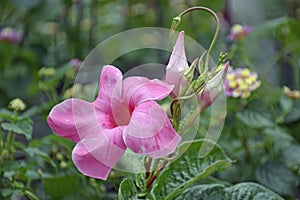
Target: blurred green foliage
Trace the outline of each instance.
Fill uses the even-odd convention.
[[[83,176],[76,169],[71,160],[71,151],[74,144],[50,133],[46,126],[45,118],[53,106],[63,100],[72,96],[72,90],[78,90],[84,96],[85,92],[90,90],[89,86],[73,85],[78,67],[68,62],[74,58],[83,60],[93,48],[106,39],[125,30],[142,27],[158,27],[169,28],[173,18],[186,8],[198,5],[209,7],[217,13],[221,21],[221,30],[212,55],[215,60],[220,52],[228,52],[233,67],[248,67],[259,72],[262,85],[248,100],[228,98],[228,114],[220,144],[231,159],[236,161],[227,172],[214,174],[210,177],[223,179],[222,185],[212,185],[219,190],[226,191],[237,188],[244,191],[244,185],[229,186],[244,181],[258,182],[288,199],[300,198],[300,148],[299,144],[300,138],[300,100],[288,98],[280,88],[284,85],[300,91],[300,5],[299,0],[254,1],[260,9],[254,14],[263,15],[264,19],[258,22],[254,22],[247,18],[243,22],[236,14],[243,15],[243,10],[234,10],[232,4],[239,4],[239,8],[247,10],[247,6],[236,1],[214,0],[177,0],[171,1],[143,0],[0,0],[0,30],[10,27],[22,33],[22,39],[17,42],[0,41],[0,140],[0,199],[16,199],[20,198],[39,199],[116,199],[117,189],[124,175],[118,172],[112,172],[108,183]],[[177,30],[184,30],[187,35],[193,38],[206,48],[210,45],[216,26],[215,21],[205,12],[195,12],[184,17],[183,21]],[[144,50],[123,56],[115,62],[122,67],[133,66],[137,63],[168,63],[169,53]],[[232,43],[227,40],[226,36],[234,23],[245,23],[255,28],[243,42]],[[26,102],[28,109],[22,112],[7,109],[10,101],[18,96]],[[204,131],[210,117],[208,113],[203,113],[199,135]],[[203,183],[202,190],[208,194],[212,181]],[[199,186],[194,186],[183,195],[192,195],[190,191],[199,190]],[[128,178],[122,187],[133,186]],[[265,192],[260,186],[251,185],[250,190],[256,187]],[[135,197],[137,190],[132,188]],[[36,140],[36,136],[43,137]]]

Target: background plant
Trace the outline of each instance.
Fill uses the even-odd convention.
[[[299,172],[300,160],[299,156],[300,104],[296,90],[300,90],[299,65],[299,2],[295,0],[275,0],[243,2],[218,0],[187,1],[95,1],[48,0],[20,1],[0,0],[0,29],[11,28],[22,35],[21,39],[11,42],[0,40],[0,122],[1,126],[0,161],[0,198],[7,199],[15,198],[42,199],[95,199],[116,198],[121,181],[126,176],[114,171],[107,183],[82,176],[76,170],[70,160],[71,150],[74,144],[53,135],[45,123],[45,119],[51,107],[64,99],[69,98],[71,89],[84,91],[90,88],[78,85],[72,86],[77,69],[69,60],[76,58],[82,60],[98,43],[115,34],[128,29],[148,26],[169,27],[172,18],[185,8],[196,5],[207,6],[217,12],[221,20],[221,32],[211,56],[217,58],[219,52],[228,52],[233,69],[246,67],[258,72],[261,86],[246,99],[236,98],[228,98],[226,123],[218,145],[211,154],[212,158],[216,158],[214,152],[219,152],[225,163],[232,161],[230,168],[221,173],[210,173],[191,155],[194,164],[198,166],[188,177],[200,177],[196,184],[183,179],[177,179],[192,187],[185,190],[178,199],[191,198],[194,193],[198,197],[216,191],[226,197],[233,191],[238,191],[245,186],[242,182],[257,182],[287,199],[299,199]],[[206,13],[194,13],[187,16],[187,23],[182,23],[178,28],[205,46],[209,46],[215,26],[211,18]],[[125,70],[142,63],[154,62],[166,64],[170,53],[150,50],[132,52],[118,59],[114,64],[122,63]],[[246,23],[254,29],[243,41],[231,42],[226,39],[232,25]],[[165,197],[161,190],[166,191],[181,189],[182,185],[172,180],[173,186],[158,184],[154,186],[149,198],[154,196]],[[125,179],[120,188],[127,190],[128,194],[118,194],[121,199],[134,198],[138,190],[131,180]],[[8,105],[14,98],[20,98],[27,105],[25,110],[11,110]],[[210,109],[201,115],[201,128],[197,136],[202,139],[210,114]],[[184,171],[173,164],[160,173],[162,177],[167,177],[171,171]],[[261,186],[249,185],[249,191],[266,191]],[[283,85],[288,86],[294,93],[282,90]],[[60,184],[64,186],[64,190],[58,191],[54,189]],[[250,15],[247,10],[251,11],[254,5],[255,9]],[[143,187],[142,183],[136,186]]]

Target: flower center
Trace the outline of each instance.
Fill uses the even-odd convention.
[[[119,103],[115,104],[112,110],[113,112],[113,118],[117,126],[119,126],[128,125],[130,121],[131,115],[131,113],[128,105],[127,105],[123,102],[117,102]]]

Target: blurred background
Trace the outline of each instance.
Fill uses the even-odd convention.
[[[120,1],[90,0],[0,0],[0,30],[9,27],[21,34],[20,40],[13,42],[2,40],[0,44],[1,75],[0,82],[0,106],[7,105],[8,101],[16,97],[22,97],[29,105],[41,103],[38,72],[43,67],[49,67],[58,68],[75,58],[83,60],[94,47],[106,39],[120,32],[130,29],[141,27],[160,27],[169,28],[173,18],[186,8],[197,5],[207,6],[215,11],[219,15],[221,22],[221,32],[212,58],[216,59],[220,51],[228,52],[229,42],[226,37],[232,25],[245,23],[255,28],[246,40],[245,50],[257,71],[265,78],[278,86],[286,85],[299,90],[299,55],[300,51],[299,42],[300,29],[299,22],[300,15],[299,0],[267,0],[263,1],[229,0],[200,0],[144,1],[124,0]],[[184,29],[187,35],[193,38],[207,48],[215,30],[215,23],[212,17],[203,12],[193,12],[185,17],[178,30]],[[122,59],[122,66],[131,66],[138,60],[145,63],[150,61],[155,62],[159,59],[166,63],[169,55],[161,56],[156,52],[150,52],[145,55],[133,54]]]
[[[108,38],[126,30],[144,27],[155,27],[170,28],[173,18],[185,9],[194,6],[207,6],[216,12],[220,20],[220,33],[212,53],[212,58],[217,61],[220,52],[226,52],[233,68],[247,68],[257,72],[263,86],[248,100],[228,100],[228,115],[221,141],[233,158],[241,161],[235,168],[221,177],[234,183],[246,180],[258,181],[290,199],[300,198],[299,180],[300,170],[300,133],[300,106],[300,73],[300,0],[160,0],[0,0],[0,122],[14,121],[13,112],[7,110],[10,101],[16,98],[22,99],[27,106],[26,111],[20,113],[20,124],[12,127],[2,125],[3,132],[12,130],[18,133],[17,140],[25,141],[33,149],[24,148],[28,155],[39,155],[44,161],[26,160],[34,180],[39,181],[39,177],[43,177],[43,186],[36,184],[26,188],[47,199],[60,199],[64,196],[74,193],[79,183],[87,185],[82,187],[84,199],[99,199],[100,193],[111,192],[115,195],[116,191],[113,186],[79,176],[71,161],[71,149],[74,144],[53,136],[31,141],[31,133],[33,138],[41,138],[52,133],[46,123],[46,117],[53,106],[67,98],[72,97],[72,92],[77,91],[84,96],[93,86],[74,84],[75,77],[82,62],[91,50]],[[208,48],[216,29],[216,24],[213,18],[207,13],[199,11],[185,15],[177,31],[184,30],[186,34],[200,43],[203,47]],[[171,52],[144,50],[131,52],[117,59],[113,64],[121,68],[124,72],[137,65],[145,63],[167,63]],[[257,178],[262,173],[267,173],[276,165],[267,159],[279,162],[287,160],[283,167],[279,165],[283,177],[290,177],[277,180],[279,184],[274,186],[270,182]],[[235,24],[247,25],[253,29],[250,33],[235,41],[227,38]],[[116,185],[120,180],[120,174],[112,173],[111,182]],[[56,185],[62,186],[71,183],[66,191],[56,191]],[[282,90],[282,86],[288,86],[290,95],[288,100]],[[44,178],[38,170],[37,166],[48,172]],[[15,174],[5,174],[5,167],[0,174],[10,178]],[[25,173],[24,169],[16,167],[17,173]],[[2,197],[11,195],[13,190],[8,194],[1,191]],[[278,171],[276,167],[274,173],[268,176],[275,177]],[[285,151],[291,144],[297,144],[296,146]],[[249,116],[248,107],[254,114]],[[16,160],[25,158],[24,153]],[[260,161],[255,160],[261,152]],[[29,120],[22,124],[24,117]],[[205,126],[206,122],[204,117],[202,122]],[[56,169],[64,169],[63,173]],[[257,169],[257,173],[249,174]],[[266,138],[261,136],[264,131]],[[25,147],[19,144],[21,150]],[[236,116],[240,121],[236,123]],[[10,165],[6,169],[12,169]],[[31,177],[27,173],[25,177]],[[242,129],[247,131],[242,133]]]

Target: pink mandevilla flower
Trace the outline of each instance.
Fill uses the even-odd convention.
[[[98,96],[95,101],[91,103],[78,99],[69,99],[55,106],[51,111],[48,117],[48,125],[59,135],[69,139],[77,143],[72,152],[72,158],[79,171],[88,176],[101,179],[106,180],[111,169],[120,159],[127,148],[131,149],[133,152],[155,158],[166,156],[174,152],[182,138],[175,131],[166,113],[154,100],[161,100],[170,94],[174,87],[158,80],[150,80],[144,77],[130,77],[123,80],[122,73],[118,69],[113,66],[105,66],[102,70],[100,81]]]
[[[184,74],[189,68],[186,56],[184,45],[184,33],[185,32],[181,31],[178,37],[170,58],[169,62],[167,66],[166,77],[166,82],[175,86],[172,92],[172,96],[182,96],[189,85],[189,82],[184,78]],[[216,101],[217,98],[223,88],[223,84],[229,65],[228,61],[221,70],[211,79],[207,82],[205,87],[203,91],[197,96],[199,101],[200,109],[202,110],[206,108]]]

